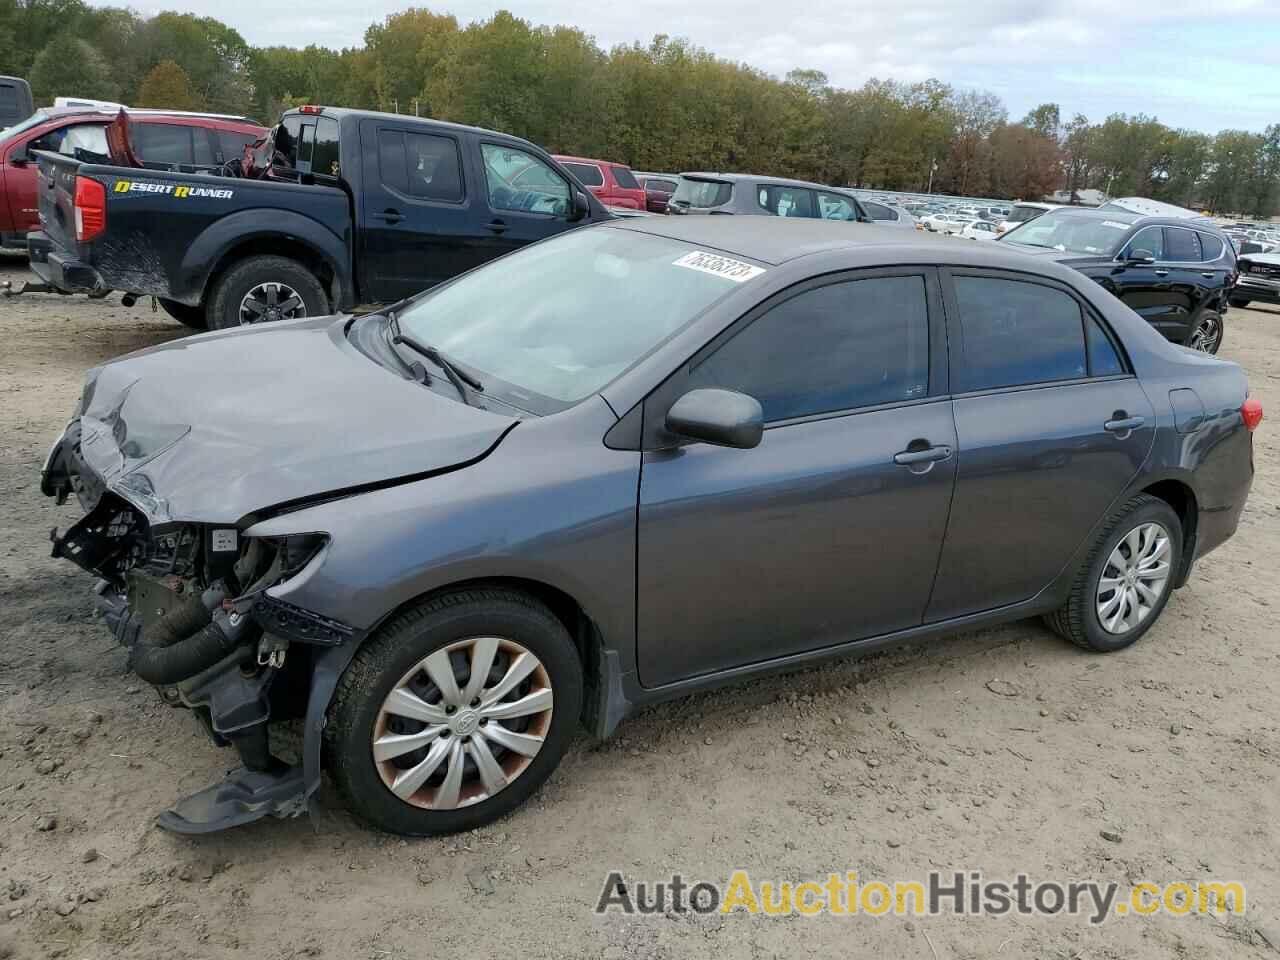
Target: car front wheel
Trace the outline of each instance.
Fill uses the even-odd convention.
[[[572,738],[582,701],[582,674],[577,652],[563,624],[536,600],[517,592],[485,588],[449,594],[412,607],[396,617],[360,650],[339,682],[326,731],[329,768],[348,807],[364,821],[389,832],[416,836],[446,833],[480,827],[515,809],[552,774]]]
[[[1179,518],[1167,502],[1142,493],[1125,504],[1106,524],[1072,589],[1069,599],[1060,609],[1044,618],[1052,630],[1086,650],[1108,652],[1122,649],[1136,642],[1156,622],[1169,598],[1182,552],[1182,528]]]

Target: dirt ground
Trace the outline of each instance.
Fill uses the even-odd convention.
[[[508,819],[470,835],[410,842],[366,831],[346,815],[326,785],[319,820],[271,821],[195,841],[165,834],[152,821],[173,800],[220,778],[235,760],[203,738],[189,714],[167,708],[124,670],[125,656],[92,615],[88,576],[49,556],[48,532],[77,518],[75,505],[56,507],[37,492],[39,463],[75,403],[84,369],[95,363],[187,332],[145,305],[30,295],[0,303],[0,880],[0,958],[401,958],[462,956],[667,958],[869,956],[934,960],[985,958],[1269,957],[1280,952],[1280,456],[1280,309],[1230,311],[1223,355],[1243,364],[1270,417],[1255,435],[1257,477],[1237,536],[1204,561],[1137,648],[1106,656],[1084,654],[1030,621],[697,696],[643,712],[603,746],[581,737],[542,793]],[[989,878],[1182,881],[1239,880],[1249,888],[1245,917],[1127,917],[1092,927],[1085,918],[639,916],[593,915],[606,874],[618,869],[633,881],[672,874],[724,883],[736,867],[758,879],[807,880],[856,869],[864,880],[923,880],[927,870],[980,870]],[[0,279],[22,279],[25,263],[0,259]]]

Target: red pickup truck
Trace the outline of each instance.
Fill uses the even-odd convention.
[[[44,108],[22,122],[0,133],[0,248],[26,249],[26,234],[39,228],[37,193],[37,167],[31,151],[47,150],[85,159],[107,156],[105,126],[116,118],[116,112],[90,108]],[[267,130],[242,117],[149,110],[129,110],[134,149],[144,163],[211,168],[242,156],[244,147],[267,134]]]
[[[606,206],[642,210],[646,210],[646,192],[627,165],[602,160],[560,155],[553,155],[555,159]]]

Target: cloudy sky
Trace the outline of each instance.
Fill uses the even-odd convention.
[[[1153,114],[1167,124],[1212,132],[1228,127],[1259,130],[1280,120],[1280,0],[806,0],[800,3],[753,3],[740,0],[633,0],[591,4],[566,0],[439,0],[417,4],[452,13],[463,22],[482,19],[503,8],[537,24],[571,24],[594,36],[602,47],[648,39],[656,32],[685,37],[727,59],[744,61],[778,75],[797,67],[822,69],[836,86],[857,86],[871,76],[910,81],[936,77],[954,85],[990,90],[1002,97],[1015,120],[1038,102],[1060,102],[1065,118],[1079,111],[1097,121],[1114,112]],[[280,0],[172,0],[166,4],[130,4],[148,15],[169,8],[218,17],[255,44],[355,46],[369,23],[407,5],[377,0],[356,5],[346,0],[311,0],[301,5]]]

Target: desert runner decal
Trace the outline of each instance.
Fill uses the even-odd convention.
[[[113,189],[115,193],[142,193],[168,195],[181,199],[193,198],[230,199],[234,194],[233,189],[200,187],[189,185],[180,185],[143,181],[133,181],[120,179],[116,181]]]
[[[740,284],[765,273],[765,269],[742,261],[716,254],[699,251],[694,251],[673,261],[673,265],[714,275]]]

